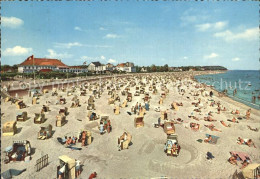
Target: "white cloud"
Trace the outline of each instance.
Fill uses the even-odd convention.
[[[6,48],[3,52],[3,56],[23,56],[31,54],[33,50],[31,49],[33,48],[29,48],[18,46],[16,46],[12,48]]]
[[[186,26],[186,25],[198,22],[201,22],[206,20],[210,17],[208,13],[204,12],[203,12],[200,10],[192,8],[191,8],[187,9],[187,10],[183,12],[182,16],[180,18],[181,22],[182,20],[181,26]],[[195,14],[197,15],[194,15]]]
[[[233,58],[232,61],[240,61],[240,58],[236,57],[237,58]]]
[[[254,28],[247,29],[243,32],[238,33],[234,33],[229,30],[227,30],[223,32],[215,33],[214,36],[217,37],[222,38],[226,41],[239,40],[239,39],[248,40],[258,40],[259,32],[259,31],[258,27]]]
[[[218,57],[219,55],[215,53],[211,53],[210,55],[206,55],[205,54],[204,59],[210,59]]]
[[[1,19],[1,23],[3,27],[16,28],[23,25],[24,24],[23,20],[16,17],[2,17]]]
[[[106,57],[102,55],[100,58],[102,59],[100,60],[105,60],[106,58]]]
[[[185,56],[185,57],[182,58],[185,60],[187,60],[189,58]]]
[[[103,37],[107,39],[113,39],[121,37],[120,36],[116,34],[107,34],[107,35]]]
[[[82,44],[78,42],[71,42],[67,43],[54,43],[54,47],[57,48],[68,48],[68,49],[72,47],[81,47],[85,46],[83,47],[96,48],[110,48],[113,46],[103,45],[96,45],[86,44]]]
[[[84,45],[78,42],[74,42],[72,43],[53,43],[55,44],[54,47],[61,48],[67,48],[76,47],[80,47]]]
[[[46,50],[50,53],[45,56],[48,58],[54,58],[59,59],[70,58],[74,55],[66,53],[57,53],[53,50],[51,49]]]
[[[207,23],[195,25],[195,27],[196,27],[198,31],[214,30],[220,30],[227,26],[228,22],[224,21],[218,21],[220,22],[212,23]]]
[[[108,30],[103,27],[100,27],[99,30],[103,30],[101,31]]]
[[[113,59],[110,59],[106,62],[111,63],[116,63],[117,61]]]
[[[74,27],[74,30],[80,31],[84,31],[79,27],[78,26]]]
[[[92,58],[87,56],[83,56],[79,58],[82,60],[90,60]]]

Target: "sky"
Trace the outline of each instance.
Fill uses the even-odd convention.
[[[2,1],[1,6],[2,10],[1,19],[1,64],[20,64],[30,55],[40,58],[56,58],[68,65],[81,65],[85,62],[99,61],[105,64],[109,62],[115,65],[119,63],[132,62],[136,65],[142,66],[159,65],[180,66],[197,65],[201,66],[212,65],[220,65],[232,70],[236,69],[247,70],[259,70],[259,26],[258,2],[215,2],[155,1],[124,1],[75,1],[71,2],[43,1],[22,2]]]

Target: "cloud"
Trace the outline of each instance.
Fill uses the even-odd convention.
[[[100,58],[102,59],[100,60],[105,60],[106,58],[106,57],[102,55]]]
[[[233,58],[232,61],[240,61],[240,58],[236,57],[237,58]]]
[[[192,8],[190,8],[188,9],[182,13],[182,16],[180,17],[181,23],[182,21],[181,26],[185,26],[189,24],[192,24],[197,22],[201,22],[206,20],[209,19],[209,14],[201,11],[201,10],[196,9]],[[195,14],[197,15],[194,15]]]
[[[214,30],[220,30],[227,26],[228,22],[224,21],[218,21],[220,22],[212,23],[207,23],[195,25],[196,29],[199,31]]]
[[[80,31],[84,31],[79,27],[78,26],[74,27],[74,30]]]
[[[185,57],[182,58],[185,60],[187,60],[189,58],[185,56]]]
[[[116,63],[117,61],[113,59],[110,58],[107,62],[110,63]]]
[[[16,46],[12,48],[6,48],[3,52],[3,56],[23,56],[31,54],[33,50],[32,48],[28,48],[20,46]]]
[[[78,42],[71,42],[67,43],[54,43],[54,47],[57,48],[65,48],[69,49],[73,47],[82,47],[97,48],[110,48],[113,46],[103,45],[96,45],[86,44],[82,44]]]
[[[103,30],[101,31],[108,30],[103,27],[100,27],[99,30]]]
[[[72,43],[53,43],[55,44],[54,47],[61,48],[67,48],[76,47],[80,47],[84,45],[78,42],[74,42]]]
[[[54,58],[59,59],[70,58],[74,55],[66,53],[57,53],[53,50],[51,49],[46,50],[50,53],[45,56],[48,58]]]
[[[220,38],[222,38],[226,41],[241,40],[239,39],[244,40],[258,40],[259,32],[259,31],[258,27],[254,28],[247,29],[243,32],[238,33],[234,33],[229,30],[227,30],[223,32],[215,33],[214,36]]]
[[[210,55],[206,55],[205,54],[204,59],[210,59],[218,57],[219,55],[215,53],[211,53]]]
[[[24,23],[24,21],[23,20],[16,17],[2,17],[1,19],[1,23],[3,27],[13,28],[17,28],[23,25]]]
[[[108,35],[104,36],[104,38],[109,39],[121,38],[120,37],[120,36],[116,34],[106,34]]]

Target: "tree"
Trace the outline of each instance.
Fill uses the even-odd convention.
[[[169,71],[168,66],[168,64],[165,64],[163,67],[163,71],[166,72],[168,72]]]
[[[152,73],[153,72],[156,72],[157,70],[156,66],[153,64],[152,64],[150,68],[152,69],[150,69]]]

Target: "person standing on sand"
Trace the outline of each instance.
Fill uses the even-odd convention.
[[[214,96],[213,95],[213,92],[211,90],[210,92],[210,97]]]
[[[248,109],[246,113],[246,119],[249,120],[250,118],[251,109]]]

